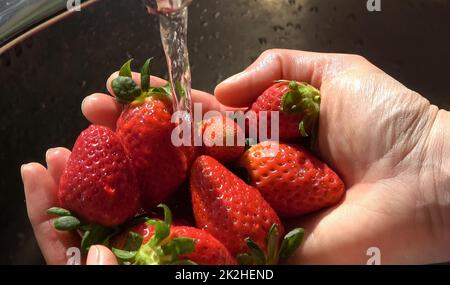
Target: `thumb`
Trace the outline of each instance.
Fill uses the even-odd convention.
[[[263,52],[255,62],[242,72],[227,79],[218,85],[215,90],[215,95],[218,101],[226,106],[237,107],[248,107],[265,90],[277,80],[294,80],[308,83],[320,89],[322,82],[354,64],[360,64],[364,58],[353,55],[316,53],[301,51],[281,49],[274,49]]]
[[[90,247],[87,258],[86,265],[116,265],[118,264],[117,260],[112,251],[107,248],[107,247],[100,245],[95,245]]]

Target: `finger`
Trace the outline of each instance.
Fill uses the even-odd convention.
[[[218,111],[222,113],[226,113],[224,112],[229,111],[233,112],[235,111],[244,110],[241,108],[236,108],[228,107],[220,103],[216,98],[216,97],[208,93],[200,91],[194,90],[192,92],[192,102],[195,104],[201,104],[203,114],[204,113],[211,111]]]
[[[97,93],[88,96],[83,100],[82,105],[82,112],[87,119],[93,124],[105,126],[115,130],[116,122],[121,113],[122,109],[121,105],[117,103],[114,97],[105,94]]]
[[[118,265],[117,260],[114,255],[113,252],[106,247],[101,245],[95,245],[90,247],[87,258],[86,263],[86,265]]]
[[[115,96],[114,92],[111,85],[113,80],[118,77],[119,73],[120,72],[115,72],[108,78],[107,83],[107,89],[110,94]],[[153,76],[150,77],[150,82],[151,86],[164,86],[167,82],[166,80]],[[132,72],[132,78],[135,83],[140,86],[141,82],[141,77],[140,73]]]
[[[329,71],[330,63],[339,68],[339,64],[333,64],[340,60],[340,55],[316,53],[300,51],[286,50],[270,50],[265,52],[250,66],[246,70],[227,79],[218,85],[215,90],[215,95],[220,103],[228,106],[237,107],[248,107],[260,94],[277,80],[295,80],[303,82],[307,82],[319,88],[322,82],[324,74]]]
[[[48,208],[58,205],[57,200],[57,185],[52,177],[45,167],[37,163],[32,163],[21,166],[21,173],[24,186],[26,202],[28,215],[34,231],[37,242],[47,263],[52,264],[65,264],[67,261],[66,253],[68,248],[76,246],[78,243],[77,236],[70,233],[59,232],[54,229],[51,218],[46,212]]]
[[[238,110],[238,109],[225,106],[219,103],[215,97],[208,93],[201,91],[196,90],[192,90],[191,96],[194,103],[201,103],[203,112],[211,111],[212,110],[216,110],[221,112],[230,111],[234,111]],[[150,81],[152,86],[162,86],[168,83],[166,80],[153,76],[152,75]],[[116,72],[111,75],[107,81],[107,87],[109,92],[114,95],[114,91],[112,89],[111,84],[114,79],[118,77],[118,72]],[[133,72],[132,77],[136,84],[140,85],[141,81],[140,73]]]
[[[56,148],[49,149],[46,153],[46,158],[47,168],[50,175],[53,179],[56,185],[59,185],[59,181],[71,153],[68,149],[60,147]]]

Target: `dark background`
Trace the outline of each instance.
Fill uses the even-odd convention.
[[[55,146],[71,147],[78,133],[89,124],[80,112],[80,103],[85,96],[96,91],[104,92],[106,78],[130,56],[140,64],[149,56],[155,57],[154,74],[164,76],[166,71],[156,18],[147,15],[139,0],[103,0],[41,32],[0,56],[0,210],[0,264],[38,264],[43,262],[27,218],[19,169],[21,164],[32,161],[43,162],[46,149]],[[366,0],[195,0],[190,9],[190,27],[189,40],[194,88],[212,91],[217,83],[229,76],[240,71],[253,61],[263,50],[274,47],[329,52],[358,53],[364,56],[410,88],[417,91],[442,108],[450,109],[450,95],[448,90],[450,58],[450,0],[409,0],[382,1],[382,12],[369,13],[366,9]]]

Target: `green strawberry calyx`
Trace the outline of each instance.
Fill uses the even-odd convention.
[[[299,125],[300,134],[304,137],[311,136],[314,141],[317,136],[319,116],[320,111],[321,95],[319,90],[308,84],[295,81],[281,80],[277,83],[284,83],[289,85],[289,90],[281,97],[281,111],[288,114],[302,115],[303,117]]]
[[[270,229],[267,236],[267,254],[249,237],[245,239],[247,245],[249,249],[249,253],[242,253],[237,256],[237,260],[240,265],[277,265],[281,259],[282,260],[289,258],[296,250],[300,245],[304,236],[304,229],[300,228],[296,228],[287,233],[283,239],[280,247],[279,242],[279,233],[277,224],[273,224]]]
[[[99,244],[109,246],[111,238],[120,232],[120,227],[106,227],[93,223],[89,223],[80,218],[75,216],[68,210],[63,208],[57,207],[52,207],[47,210],[47,214],[58,217],[53,220],[53,225],[56,230],[61,231],[77,231],[81,236],[81,243],[80,247],[83,252],[88,252],[90,246]]]
[[[132,78],[131,65],[132,59],[128,60],[121,68],[119,72],[119,76],[113,80],[111,85],[116,97],[117,102],[121,104],[141,104],[149,97],[153,97],[165,101],[170,101],[172,95],[171,87],[168,82],[165,86],[157,87],[152,87],[150,84],[150,74],[152,58],[146,60],[141,70],[141,86],[137,85]]]
[[[150,240],[143,245],[143,236],[133,232],[129,232],[123,249],[113,248],[111,249],[117,258],[122,264],[137,265],[195,265],[195,262],[179,257],[191,253],[195,250],[196,240],[191,238],[174,238],[170,236],[170,232],[172,220],[172,214],[169,208],[166,205],[162,204],[158,206],[164,209],[164,220],[149,219],[145,223],[154,227],[154,233]]]

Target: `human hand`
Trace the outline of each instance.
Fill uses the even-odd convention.
[[[59,181],[71,152],[67,149],[63,148],[55,148],[47,151],[46,156],[46,160],[47,168],[40,164],[36,163],[31,163],[21,166],[21,173],[24,186],[27,210],[35,235],[37,241],[45,259],[48,264],[66,264],[68,257],[66,256],[67,250],[71,247],[78,247],[80,243],[80,237],[73,233],[61,232],[54,229],[52,221],[52,217],[46,214],[47,209],[58,204],[57,195]],[[115,125],[121,111],[121,107],[112,96],[105,94],[97,93],[84,98],[82,105],[82,111],[85,116],[91,123],[105,126],[115,129]],[[111,265],[117,264],[117,260],[111,251],[105,246],[97,245],[91,247],[86,258],[86,264]],[[211,95],[203,92],[194,90],[192,94],[193,101],[202,103],[204,111],[212,109],[217,110],[226,110]],[[164,85],[166,81],[152,76],[151,81],[152,86]],[[113,94],[111,86],[111,81],[119,75],[115,73],[107,80],[107,86],[109,93]],[[137,84],[140,84],[140,75],[134,72],[133,77]]]
[[[450,135],[450,116],[448,112],[440,110],[418,94],[408,89],[363,58],[352,55],[324,54],[287,50],[271,50],[265,52],[249,68],[218,85],[215,91],[216,98],[224,105],[235,107],[247,107],[267,88],[276,80],[283,79],[307,82],[321,89],[322,98],[319,130],[318,151],[321,157],[340,174],[348,189],[345,197],[340,204],[330,209],[292,221],[291,225],[304,227],[307,235],[304,244],[290,262],[310,264],[337,263],[366,263],[369,258],[366,251],[372,246],[380,249],[382,263],[428,263],[450,261],[450,148],[444,138]]]

